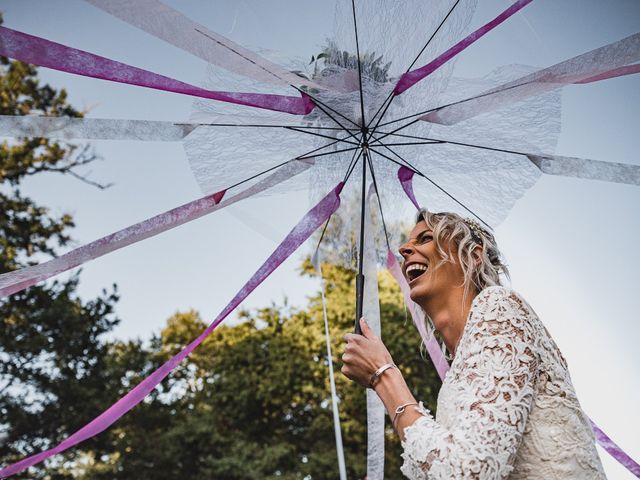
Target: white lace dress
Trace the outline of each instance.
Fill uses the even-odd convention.
[[[439,393],[436,419],[420,404],[419,411],[424,415],[405,430],[402,473],[410,479],[582,479],[606,479],[594,443],[594,436],[587,417],[581,409],[569,376],[565,359],[531,307],[516,293],[504,287],[491,287],[484,290],[475,298],[453,362]]]

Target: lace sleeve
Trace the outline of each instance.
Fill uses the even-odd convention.
[[[470,318],[457,350],[456,358],[447,378],[451,402],[446,406],[451,418],[447,429],[438,423],[421,404],[419,409],[423,416],[405,430],[405,435],[402,472],[410,479],[501,479],[509,476],[532,404],[538,361],[534,346],[535,336],[531,311],[527,305],[516,293],[501,287],[493,287],[480,293],[479,305],[483,308]]]

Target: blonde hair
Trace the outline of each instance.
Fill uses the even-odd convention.
[[[424,221],[433,233],[433,239],[437,250],[442,259],[441,263],[434,268],[437,268],[445,262],[459,263],[464,275],[464,293],[465,299],[473,286],[478,293],[489,286],[502,285],[500,273],[509,279],[509,272],[500,252],[493,234],[473,220],[464,218],[455,213],[448,212],[434,213],[422,208],[418,214],[416,222]],[[450,247],[453,243],[456,247],[456,256],[450,255]],[[480,247],[479,253],[477,247]]]
[[[447,262],[459,264],[463,272],[464,280],[464,299],[468,296],[472,287],[478,292],[490,286],[502,285],[501,274],[510,280],[508,269],[499,250],[493,234],[473,220],[464,218],[455,213],[449,212],[434,213],[422,208],[416,217],[416,225],[423,220],[433,233],[433,240],[437,250],[442,259],[440,263],[432,268],[436,269]],[[416,304],[423,319],[414,318],[415,325],[418,330],[423,341],[421,351],[424,356],[424,349],[434,334],[435,328],[432,320],[420,306]],[[450,254],[450,247],[453,243],[457,247],[455,257]],[[444,341],[441,341],[441,347],[445,353]],[[480,247],[479,255],[475,251]]]

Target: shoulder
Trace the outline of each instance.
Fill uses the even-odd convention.
[[[521,314],[531,315],[535,316],[535,313],[531,307],[519,293],[509,287],[501,286],[492,286],[484,289],[473,299],[472,310],[482,310],[485,314],[495,314],[505,310],[514,310]]]
[[[491,377],[506,378],[515,371],[528,376],[535,371],[540,362],[540,335],[539,320],[531,308],[521,295],[510,288],[501,286],[492,286],[483,290],[474,298],[468,323],[464,330],[452,369],[462,377],[475,366]],[[455,363],[459,354],[459,364]]]
[[[500,331],[505,332],[513,329],[531,334],[536,330],[539,320],[533,309],[519,293],[509,287],[499,286],[491,286],[481,291],[473,301],[471,320],[476,327],[480,327],[496,333]]]

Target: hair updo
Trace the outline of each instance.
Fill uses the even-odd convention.
[[[454,263],[459,262],[464,276],[464,296],[466,297],[473,286],[479,292],[490,286],[502,285],[500,275],[503,274],[508,280],[510,276],[494,237],[487,229],[481,226],[474,220],[466,219],[455,213],[448,212],[434,213],[422,208],[418,214],[415,222],[425,221],[428,228],[432,231],[436,248],[442,259],[441,263],[434,268],[438,268],[442,263],[449,262]],[[457,247],[457,259],[450,255],[448,247],[451,243]],[[478,253],[474,253],[480,245],[478,262]]]

